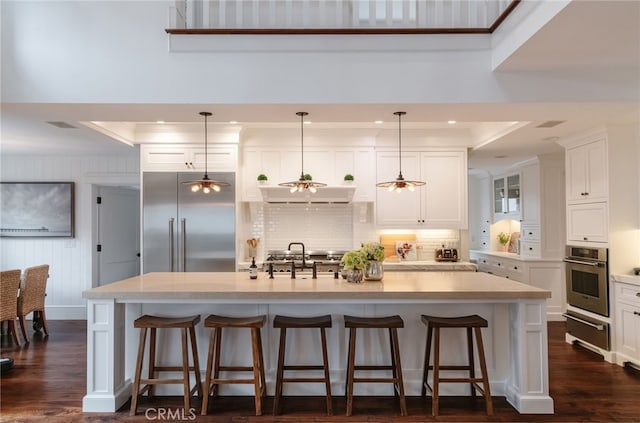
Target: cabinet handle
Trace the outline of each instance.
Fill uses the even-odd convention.
[[[583,237],[583,240],[586,241],[589,239],[587,237]]]
[[[528,248],[530,252],[531,251],[534,249],[531,247]]]
[[[533,235],[533,233],[532,232],[528,232],[528,235]]]
[[[635,297],[640,297],[640,292],[639,292],[635,294],[637,296]]]
[[[633,314],[636,315],[640,316],[640,313],[636,311],[634,311]]]
[[[497,263],[498,266],[501,266],[501,263]]]
[[[516,266],[514,266],[514,270],[517,270],[519,268]]]

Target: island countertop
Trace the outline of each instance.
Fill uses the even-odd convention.
[[[307,275],[300,275],[295,280],[283,275],[270,280],[267,274],[261,272],[257,280],[251,280],[246,272],[157,272],[145,274],[84,291],[82,296],[87,299],[112,299],[122,302],[141,300],[269,300],[408,300],[476,300],[543,299],[550,298],[552,292],[486,273],[470,272],[385,272],[383,281],[377,282],[349,283],[345,280],[324,276],[314,279]]]

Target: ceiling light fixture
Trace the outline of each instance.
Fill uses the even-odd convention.
[[[305,178],[304,167],[304,132],[303,128],[305,123],[304,120],[304,116],[308,116],[308,112],[297,112],[296,115],[300,116],[301,136],[301,171],[300,178],[296,181],[281,183],[278,186],[289,187],[291,193],[297,192],[301,192],[307,190],[312,193],[316,192],[317,188],[326,186],[326,184],[313,181]]]
[[[394,113],[394,115],[398,116],[398,133],[399,155],[398,153],[399,161],[399,174],[395,181],[383,182],[377,183],[376,186],[382,188],[388,188],[389,192],[393,191],[400,192],[405,188],[411,191],[414,191],[416,186],[421,186],[425,185],[425,182],[419,181],[405,180],[402,174],[401,166],[402,162],[401,141],[401,117],[407,113],[405,112],[399,111]]]
[[[196,192],[202,190],[203,193],[207,194],[212,191],[219,192],[223,186],[229,186],[229,183],[213,180],[208,177],[208,141],[207,118],[212,115],[210,112],[200,112],[199,114],[204,117],[205,137],[205,172],[203,177],[199,180],[182,182],[190,186],[191,191]]]

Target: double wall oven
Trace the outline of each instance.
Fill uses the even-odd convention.
[[[566,291],[568,307],[567,311],[564,315],[567,319],[567,330],[570,335],[606,350],[610,350],[608,315],[609,317],[609,289],[608,248],[573,246],[567,246],[565,259],[566,281]]]

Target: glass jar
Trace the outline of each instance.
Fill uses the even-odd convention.
[[[381,261],[370,260],[365,267],[364,272],[364,279],[368,281],[379,281],[383,279],[384,272],[383,265]]]

